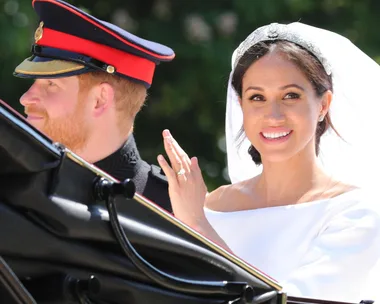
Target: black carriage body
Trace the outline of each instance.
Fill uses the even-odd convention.
[[[57,304],[78,303],[111,304],[180,303],[184,304],[207,303],[311,303],[306,299],[287,298],[275,281],[220,248],[179,222],[165,211],[137,194],[131,200],[120,196],[115,197],[120,225],[135,251],[147,264],[142,268],[124,252],[110,224],[109,214],[105,201],[96,196],[96,186],[100,180],[113,180],[105,173],[77,158],[70,151],[52,143],[49,139],[28,124],[23,118],[5,104],[0,103],[0,257],[1,270],[0,281],[0,303],[28,303]],[[249,292],[243,293],[242,285],[250,287]],[[155,271],[161,272],[161,278],[154,275]],[[182,285],[175,285],[177,279],[182,280]],[[215,290],[214,284],[225,287]]]

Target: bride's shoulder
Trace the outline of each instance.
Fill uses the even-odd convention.
[[[217,211],[232,211],[229,209],[233,209],[238,206],[239,202],[241,202],[247,194],[247,184],[249,180],[244,181],[232,184],[224,185],[219,187],[207,195],[205,203],[205,207]]]
[[[335,209],[341,212],[349,212],[356,211],[360,213],[373,212],[379,216],[380,214],[380,201],[378,195],[378,191],[373,189],[367,188],[358,187],[350,185],[344,184],[340,184],[335,189],[331,189],[330,196],[331,201],[330,208],[334,210]]]
[[[343,201],[354,202],[359,203],[367,202],[369,197],[373,196],[374,193],[368,189],[359,187],[349,184],[341,183],[337,183],[335,187],[333,187],[324,194],[328,197],[325,198],[330,198],[334,200]]]

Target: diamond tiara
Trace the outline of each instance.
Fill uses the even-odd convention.
[[[311,39],[305,39],[305,37],[301,37],[300,33],[296,32],[294,29],[289,27],[285,24],[272,23],[272,24],[265,26],[259,28],[250,34],[239,46],[236,52],[236,57],[234,61],[234,69],[235,69],[242,56],[254,45],[258,43],[263,41],[284,40],[294,43],[304,48],[310,52],[320,61],[324,68],[327,74],[330,75],[332,71],[331,67],[327,60],[319,49]]]

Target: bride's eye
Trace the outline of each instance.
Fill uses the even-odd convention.
[[[254,101],[263,101],[265,100],[264,96],[257,94],[252,95],[250,98],[249,96],[249,100]]]
[[[287,93],[284,98],[285,99],[299,99],[300,97],[300,95],[296,93],[290,92],[292,93]]]

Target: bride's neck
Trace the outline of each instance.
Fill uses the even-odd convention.
[[[292,204],[306,200],[325,185],[326,188],[330,179],[323,171],[318,164],[316,156],[308,157],[303,157],[299,156],[282,162],[267,162],[263,159],[263,173],[257,178],[256,191],[267,206],[271,206]]]

